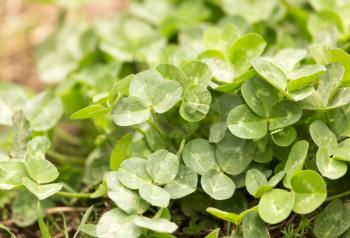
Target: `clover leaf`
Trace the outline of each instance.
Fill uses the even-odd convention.
[[[149,209],[149,204],[142,200],[137,192],[128,189],[121,184],[120,183],[118,179],[117,174],[116,172],[110,172],[105,175],[106,180],[107,192],[109,198],[113,201],[114,201],[117,206],[126,213],[129,214],[140,214],[144,212]]]
[[[135,225],[133,222],[136,216],[134,215],[128,215],[119,209],[115,208],[102,215],[97,225],[96,229],[96,233],[98,237],[105,238],[119,237],[132,238],[137,238],[142,233],[142,229]]]
[[[170,182],[174,180],[178,172],[179,166],[179,161],[176,155],[165,150],[159,150],[149,156],[147,160],[146,167],[146,169],[148,173],[151,177],[153,181],[154,182],[160,185],[169,183]]]
[[[280,222],[287,218],[291,212],[293,208],[295,198],[293,192],[289,192],[281,189],[273,189],[262,196],[259,203],[258,207],[258,211],[261,218],[266,222],[270,224],[275,224]]]
[[[295,201],[293,209],[296,213],[302,214],[306,214],[310,213],[319,207],[325,200],[327,196],[327,192],[326,185],[323,179],[317,172],[310,170],[302,170],[304,171],[299,171],[294,174],[291,179],[291,187],[295,194]]]
[[[195,139],[185,144],[184,150],[182,156],[182,158],[186,166],[187,166],[197,173],[201,175],[203,175],[207,172],[212,169],[218,168],[218,166],[215,159],[215,153],[214,148],[210,145],[208,141],[203,139]]]
[[[201,183],[203,190],[207,193],[213,198],[217,200],[224,200],[230,198],[234,193],[235,189],[235,185],[231,178],[230,178],[222,172],[212,169],[203,175],[201,179]]]

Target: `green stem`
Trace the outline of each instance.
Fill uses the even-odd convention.
[[[52,150],[49,150],[47,153],[48,155],[59,162],[64,164],[68,162],[71,162],[79,164],[84,164],[85,162],[83,158],[78,157],[68,156]]]
[[[350,190],[349,190],[347,191],[346,191],[342,193],[331,196],[326,199],[326,201],[331,201],[335,199],[340,198],[347,196],[349,196],[350,194]]]
[[[82,143],[80,138],[70,133],[63,129],[59,129],[58,132],[60,138],[65,141],[73,145],[81,145],[81,143]]]
[[[231,233],[230,230],[231,232],[231,223],[229,222],[227,222],[227,225],[226,236],[229,237]]]
[[[64,192],[58,192],[54,195],[57,195],[70,198],[75,198],[88,199],[90,198],[90,194],[86,193],[80,193]]]
[[[176,151],[174,147],[170,144],[168,140],[161,129],[160,128],[158,124],[158,122],[156,118],[155,112],[152,109],[151,114],[152,116],[152,120],[149,120],[147,121],[150,126],[159,133],[161,137],[166,144],[168,148],[170,148],[175,151]]]

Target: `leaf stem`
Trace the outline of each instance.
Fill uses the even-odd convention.
[[[69,143],[69,144],[76,145],[81,145],[82,142],[80,138],[70,133],[63,129],[59,129],[58,132],[59,137],[63,140]]]
[[[62,154],[58,152],[51,150],[50,149],[47,153],[47,155],[48,155],[59,162],[65,164],[63,163],[72,162],[79,164],[83,164],[86,162],[82,159],[84,158],[70,156]]]
[[[58,195],[63,197],[74,198],[88,199],[90,198],[90,194],[88,193],[80,193],[64,192],[58,192],[54,195]]]
[[[347,191],[346,191],[342,193],[331,196],[330,196],[326,199],[327,203],[329,201],[331,201],[335,199],[344,197],[350,195],[350,190],[349,190]]]

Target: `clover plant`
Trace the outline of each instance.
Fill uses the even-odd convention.
[[[73,22],[63,19],[62,25],[53,36],[37,47],[36,54],[40,78],[50,87],[38,93],[16,84],[0,83],[0,202],[1,209],[8,212],[12,223],[19,227],[28,227],[37,221],[43,238],[52,237],[54,224],[43,221],[53,218],[45,215],[49,207],[68,206],[86,211],[79,225],[75,221],[73,237],[83,234],[87,237],[112,238],[230,237],[259,238],[276,237],[274,232],[295,234],[299,238],[302,230],[319,238],[334,237],[348,237],[350,233],[349,203],[345,198],[350,196],[348,165],[350,161],[350,67],[349,43],[350,35],[350,1],[299,0],[295,1],[242,1],[232,0],[216,1],[204,0],[195,2],[150,0],[133,2],[127,11],[115,17]],[[56,4],[65,8],[68,15],[76,5],[62,0],[55,0]],[[15,237],[11,224],[0,226],[1,230]]]

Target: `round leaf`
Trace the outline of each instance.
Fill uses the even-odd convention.
[[[174,180],[178,172],[179,166],[179,161],[176,155],[167,151],[168,150],[161,149],[148,156],[146,167],[148,173],[151,177],[153,181],[154,182],[161,185],[166,184]]]
[[[270,224],[275,224],[280,222],[286,219],[292,211],[294,203],[294,194],[281,189],[273,189],[262,196],[258,205],[258,211],[261,218],[266,222]]]
[[[170,194],[164,189],[158,186],[151,184],[144,184],[139,190],[140,195],[143,199],[149,203],[154,206],[165,208],[169,205],[170,198]]]
[[[288,126],[290,127],[285,127],[281,129],[276,132],[271,133],[272,135],[272,139],[275,144],[279,146],[284,147],[288,146],[293,143],[294,140],[296,139],[297,133],[294,127]]]
[[[234,42],[229,51],[229,57],[230,61],[233,65],[235,70],[240,74],[244,73],[249,69],[250,65],[250,61],[254,58],[262,54],[266,46],[265,40],[258,34],[254,33],[249,33],[242,36]]]
[[[108,172],[105,176],[108,197],[121,209],[125,212],[129,214],[140,214],[144,212],[149,209],[149,204],[142,200],[137,192],[128,189],[121,184],[120,183],[117,176],[117,172]]]
[[[147,184],[151,183],[151,179],[148,174],[146,170],[146,160],[139,158],[129,158],[131,159],[124,160],[121,164],[120,168],[117,175],[119,180],[122,184],[128,188],[133,189],[138,189]]]
[[[302,214],[307,214],[312,212],[320,206],[325,200],[327,196],[327,190],[326,185],[323,179],[319,174],[314,171],[310,170],[305,170],[303,171],[299,171],[294,174],[291,180],[291,185],[292,189],[295,193],[295,202],[293,210],[297,213]]]
[[[230,198],[234,193],[235,189],[235,185],[231,178],[228,177],[228,176],[221,172],[213,169],[204,174],[201,179],[201,184],[204,191],[208,194],[214,199],[219,200],[224,200]]]
[[[270,238],[270,235],[268,230],[266,227],[265,223],[263,222],[259,216],[258,212],[254,211],[250,212],[243,218],[242,223],[242,229],[244,237],[255,238]]]
[[[162,113],[166,112],[176,104],[180,100],[182,93],[182,89],[181,85],[177,82],[172,80],[167,80],[163,79],[161,75],[157,71],[153,70],[146,70],[135,75],[131,81],[129,87],[129,95],[136,97],[140,99],[148,106],[153,108],[155,112]]]
[[[265,136],[267,132],[267,123],[266,119],[258,116],[251,111],[247,105],[240,105],[231,110],[228,115],[227,120],[228,129],[236,136],[245,139],[257,139],[261,138]]]
[[[190,122],[195,122],[199,121],[205,117],[208,112],[210,108],[211,100],[212,98],[210,92],[205,88],[198,86],[194,85],[187,88],[184,92],[180,109],[180,113],[181,117]]]
[[[54,95],[50,92],[43,92],[36,96],[26,103],[24,107],[23,111],[27,119],[30,121],[32,129],[38,131],[45,131],[50,129],[56,125],[63,114],[63,105],[60,98]]]
[[[176,177],[173,181],[169,183],[165,186],[165,190],[169,192],[171,199],[176,199],[181,198],[190,194],[195,191],[196,191],[198,181],[198,177],[196,173],[191,169],[181,164],[178,173]]]
[[[309,130],[311,137],[314,142],[319,148],[324,147],[327,151],[329,156],[333,155],[336,151],[338,147],[337,139],[333,132],[321,121],[318,120],[313,122],[310,126]]]
[[[185,145],[182,157],[183,160],[186,165],[187,166],[197,173],[201,175],[205,174],[208,171],[212,169],[218,168],[215,157],[214,148],[210,145],[208,141],[203,139],[194,139]]]
[[[175,223],[171,222],[166,219],[162,218],[156,218],[140,217],[136,217],[134,220],[134,224],[139,227],[145,228],[151,230],[158,232],[165,233],[173,233],[178,227]]]
[[[211,76],[212,77],[210,68],[204,63],[199,61],[192,61],[182,66],[182,70],[185,74],[187,79],[185,83],[186,87],[192,85],[197,85],[203,88],[206,88],[211,80]]]
[[[32,179],[36,182],[40,184],[43,183],[48,183],[52,182],[58,177],[59,173],[56,167],[50,162],[44,158],[32,158],[31,156],[27,156],[25,160],[25,165],[28,173]]]
[[[142,230],[133,223],[135,216],[133,215],[128,215],[123,212],[120,209],[116,208],[104,213],[98,222],[96,229],[96,233],[98,237],[103,238],[113,238],[117,237],[130,238],[137,238],[142,234]]]
[[[269,119],[269,129],[272,130],[285,127],[293,124],[296,122],[300,119],[302,115],[302,111],[298,104],[294,103],[290,101],[282,101],[280,102],[275,104],[272,108],[271,115]]]
[[[295,172],[296,172],[302,169],[307,155],[309,144],[307,141],[303,140],[295,143],[291,149],[289,153],[289,155],[284,168],[284,173],[285,171],[286,175],[283,181],[284,186],[288,188],[290,188],[291,187],[290,182],[291,178]]]
[[[266,81],[279,90],[284,92],[287,86],[287,78],[285,74],[282,69],[281,69],[270,60],[266,58],[260,57],[256,57],[258,58],[253,59],[251,63],[260,76],[262,76]]]
[[[228,134],[217,146],[216,151],[216,155],[217,161],[221,169],[226,173],[233,175],[237,175],[243,172],[248,166],[251,162],[253,158],[254,146],[252,142],[245,140],[241,139],[230,134]]]
[[[256,169],[249,169],[247,173],[245,179],[246,188],[249,193],[250,194],[255,197],[257,192],[259,188],[268,184],[265,176],[263,173]]]
[[[242,95],[245,101],[251,109],[253,111],[258,115],[265,118],[269,117],[272,107],[279,99],[277,90],[263,80],[257,77],[251,79],[246,81],[242,84],[241,89]]]
[[[58,192],[62,189],[62,184],[58,183],[56,183],[41,185],[37,184],[27,177],[24,177],[22,180],[23,185],[40,200],[43,200],[53,195]]]
[[[129,126],[139,124],[146,121],[150,116],[150,110],[146,104],[141,100],[139,98],[133,97],[129,97],[121,99],[112,110],[111,114],[112,118],[112,119],[117,125],[122,126]]]
[[[336,160],[329,156],[327,150],[324,148],[319,148],[316,155],[316,164],[318,169],[324,178],[325,177],[326,177],[334,180],[342,177],[346,174],[347,170],[347,164],[341,161]]]

